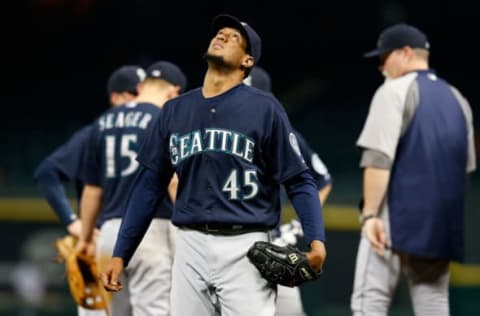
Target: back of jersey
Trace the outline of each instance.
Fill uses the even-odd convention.
[[[132,102],[109,110],[99,117],[94,125],[87,151],[85,170],[85,183],[102,187],[103,191],[103,203],[99,223],[109,219],[122,217],[125,204],[127,200],[131,185],[139,169],[139,164],[136,157],[146,129],[161,111],[158,107],[148,103],[136,103]],[[160,205],[157,217],[170,218],[172,207],[167,197]]]

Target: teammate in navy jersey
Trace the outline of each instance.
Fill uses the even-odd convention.
[[[83,176],[81,173],[81,166],[83,162],[88,139],[88,135],[92,127],[89,124],[78,131],[65,143],[44,159],[35,170],[33,178],[37,185],[40,192],[45,198],[69,233],[74,236],[79,237],[81,229],[81,223],[69,202],[63,182],[70,181],[75,183],[77,194],[77,198],[79,201],[83,188]],[[126,65],[117,69],[110,75],[107,85],[107,90],[111,106],[115,107],[132,100],[137,96],[137,85],[144,79],[145,75],[144,70],[138,66]],[[88,310],[78,307],[78,316],[106,315],[104,311],[94,311]]]
[[[97,259],[101,269],[105,259],[111,257],[131,184],[139,170],[139,162],[135,159],[146,129],[156,121],[162,107],[166,101],[179,95],[186,88],[186,77],[178,66],[166,61],[160,61],[150,65],[146,71],[146,78],[139,87],[138,98],[121,106],[108,110],[97,119],[92,128],[87,149],[84,171],[85,175],[85,186],[81,203],[82,232],[78,245],[78,251],[84,251],[92,240],[95,223],[99,221],[100,229],[97,247]],[[154,208],[153,220],[123,276],[123,281],[128,290],[128,299],[132,309],[131,314],[141,316],[153,316],[170,315],[169,300],[171,271],[174,249],[174,235],[176,230],[170,221],[172,210],[172,202],[170,196],[165,196]],[[114,294],[111,299],[110,308],[111,316],[130,315],[120,308],[125,297]],[[173,197],[177,188],[171,188]],[[175,179],[170,185],[176,187]]]
[[[308,166],[316,185],[321,205],[324,206],[332,187],[332,179],[323,161],[319,158],[318,154],[314,152],[304,138],[298,131],[294,130],[295,135],[296,135],[302,156]],[[294,287],[278,286],[278,290],[275,316],[304,316],[303,304],[301,298],[299,287]],[[289,222],[278,227],[275,231],[273,242],[280,246],[288,246],[286,245],[296,246],[299,238],[303,237],[303,231],[300,224],[297,219],[293,219]],[[244,83],[264,91],[271,93],[271,78],[267,71],[259,66],[254,66],[251,71],[248,77],[244,79]]]
[[[124,268],[131,264],[131,258],[141,240],[155,212],[155,206],[166,194],[167,183],[175,171],[179,177],[178,190],[172,220],[178,228],[172,278],[171,316],[200,315],[257,315],[274,316],[276,287],[268,283],[246,257],[249,247],[257,240],[269,241],[269,232],[278,224],[280,217],[280,185],[284,184],[302,223],[307,244],[311,247],[307,255],[311,265],[316,271],[320,271],[326,256],[324,231],[321,208],[315,184],[301,155],[296,138],[282,105],[270,94],[243,84],[243,80],[261,56],[261,39],[252,27],[230,15],[218,15],[213,21],[213,35],[205,55],[208,66],[203,86],[167,102],[158,118],[153,121],[137,158],[142,167],[132,190],[113,255],[107,268],[100,275],[107,290],[117,291],[123,287],[118,278]]]
[[[351,305],[353,315],[387,315],[399,278],[403,275],[407,277],[415,315],[436,316],[449,315],[449,261],[463,261],[463,245],[464,229],[463,216],[467,174],[476,169],[472,116],[470,105],[459,91],[429,69],[429,55],[430,45],[425,34],[411,25],[397,24],[385,29],[379,37],[376,48],[364,57],[379,57],[380,69],[387,79],[375,92],[364,127],[357,141],[357,146],[363,150],[360,165],[364,169],[363,184],[364,201],[361,218],[362,230],[357,256],[355,276]]]

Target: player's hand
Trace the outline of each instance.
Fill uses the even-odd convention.
[[[90,257],[95,257],[95,243],[90,243],[79,239],[76,245],[76,252],[84,254]]]
[[[74,221],[70,223],[67,227],[67,230],[69,234],[74,236],[78,238],[80,237],[82,224],[80,219],[75,219]]]
[[[119,257],[112,257],[100,274],[100,278],[102,283],[104,287],[107,291],[117,291],[121,290],[124,286],[120,283],[119,279],[124,267],[123,259]]]
[[[307,254],[307,258],[310,265],[316,272],[320,272],[322,269],[325,260],[327,255],[326,250],[324,243],[318,240],[314,240],[310,245],[311,249]]]
[[[386,239],[386,234],[384,221],[382,219],[375,217],[376,218],[371,218],[366,221],[363,226],[363,230],[365,234],[369,240],[374,250],[378,255],[383,256],[385,250],[387,245]]]

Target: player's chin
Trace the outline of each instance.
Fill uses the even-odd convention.
[[[203,57],[207,62],[212,63],[218,65],[225,65],[225,60],[223,56],[218,52],[212,52],[211,48],[210,50],[205,53]]]

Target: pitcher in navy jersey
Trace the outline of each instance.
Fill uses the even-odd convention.
[[[324,231],[321,208],[315,184],[301,155],[296,138],[283,107],[269,94],[243,84],[243,80],[261,56],[261,39],[251,26],[230,15],[218,15],[213,21],[213,35],[205,56],[208,66],[203,86],[167,102],[160,115],[149,128],[148,135],[137,158],[143,168],[134,185],[110,263],[101,275],[106,288],[115,292],[123,287],[118,278],[123,269],[131,264],[131,258],[143,236],[154,214],[155,205],[165,196],[169,179],[175,171],[179,179],[177,197],[172,217],[173,223],[179,227],[172,275],[171,316],[202,315],[257,315],[274,316],[276,287],[268,283],[246,257],[247,249],[257,240],[269,240],[269,231],[278,224],[280,217],[280,185],[284,184],[302,223],[310,250],[307,255],[314,270],[320,271],[326,256]]]
[[[81,223],[69,202],[63,182],[68,181],[74,182],[77,192],[77,198],[80,199],[84,182],[81,169],[85,156],[85,150],[88,140],[88,135],[91,129],[91,125],[87,125],[79,130],[65,143],[48,156],[39,164],[34,173],[34,179],[40,191],[55,212],[60,221],[71,235],[79,237],[81,229]],[[110,103],[113,107],[119,106],[136,98],[137,94],[137,85],[145,78],[145,71],[140,67],[132,65],[119,66],[110,76],[107,83],[107,90]],[[79,306],[78,311],[78,316],[84,316],[105,315],[105,311],[94,311],[85,309]]]
[[[186,77],[178,66],[166,61],[158,61],[146,69],[146,78],[139,87],[139,95],[135,100],[107,111],[96,120],[91,129],[84,168],[85,184],[81,206],[82,231],[78,245],[78,251],[85,251],[92,240],[95,223],[99,223],[100,229],[97,246],[97,259],[101,270],[106,258],[111,257],[125,208],[126,201],[134,178],[140,172],[139,164],[136,158],[139,147],[144,138],[145,132],[157,119],[162,107],[166,101],[179,95],[186,88]],[[171,189],[172,197],[166,195],[154,207],[154,218],[148,227],[148,231],[145,235],[123,276],[123,282],[127,288],[128,300],[131,306],[131,315],[142,316],[158,316],[170,314],[169,300],[172,261],[173,259],[175,230],[170,221],[172,210],[172,201],[176,189]],[[126,297],[114,294],[111,299],[110,310],[112,316],[127,315],[121,307]],[[174,179],[170,184],[176,186]]]
[[[472,117],[469,104],[459,91],[429,69],[429,55],[430,45],[425,34],[415,27],[405,24],[396,24],[385,29],[380,35],[376,48],[364,57],[380,57],[380,69],[387,79],[375,92],[365,124],[356,145],[362,149],[361,166],[364,170],[363,190],[364,202],[361,218],[362,234],[358,250],[351,306],[353,315],[386,315],[400,276],[404,274],[408,280],[415,315],[438,316],[449,315],[449,261],[463,261],[463,237],[464,233],[463,214],[467,174],[476,169]]]

